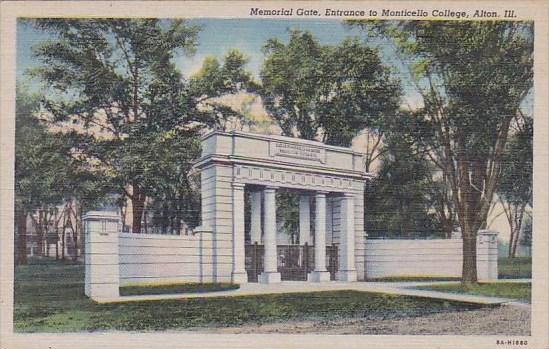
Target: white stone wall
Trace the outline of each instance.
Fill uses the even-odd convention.
[[[366,274],[367,279],[386,277],[411,276],[454,277],[460,277],[462,273],[462,239],[410,240],[367,240],[366,242],[365,258]],[[496,234],[479,234],[477,242],[477,270],[479,280],[497,280],[497,243]]]
[[[200,282],[200,235],[179,236],[175,235],[156,235],[119,233],[119,263],[120,285],[124,286],[129,284],[146,283]]]

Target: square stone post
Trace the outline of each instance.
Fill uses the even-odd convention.
[[[300,195],[299,202],[299,244],[303,245],[306,243],[310,245],[311,244],[310,221],[310,205],[309,196],[305,195]]]
[[[264,225],[264,269],[263,273],[259,275],[259,283],[277,283],[281,281],[281,276],[277,269],[277,250],[276,229],[277,231],[276,222],[276,187],[266,187],[264,190],[264,206],[265,210]]]
[[[231,276],[231,281],[234,283],[247,283],[247,274],[245,270],[245,241],[244,208],[244,189],[245,185],[241,183],[232,183],[233,203],[233,226],[232,230],[233,244],[233,266]]]
[[[250,230],[251,244],[257,243],[260,244],[261,242],[261,198],[262,194],[261,191],[255,191],[251,193],[250,197],[251,201],[251,219]]]
[[[479,281],[490,281],[497,280],[498,276],[498,264],[497,259],[498,255],[497,244],[497,238],[498,232],[487,230],[479,230],[477,236],[477,273]]]
[[[341,233],[339,255],[339,269],[336,275],[336,279],[340,281],[347,281],[349,282],[357,280],[357,273],[355,263],[355,228],[354,205],[354,197],[352,193],[345,193],[343,198],[341,201]]]
[[[315,230],[314,253],[315,266],[314,271],[310,273],[309,280],[313,282],[330,281],[330,274],[326,268],[326,192],[317,192],[315,196]]]
[[[120,218],[116,212],[89,211],[83,217],[83,221],[85,236],[85,294],[92,299],[98,301],[115,298],[119,298],[119,238]]]

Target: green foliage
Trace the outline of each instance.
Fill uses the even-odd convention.
[[[34,47],[35,55],[44,63],[34,73],[51,86],[51,90],[44,104],[54,124],[70,120],[85,131],[77,144],[79,150],[87,160],[97,163],[117,180],[119,193],[124,193],[133,200],[134,231],[139,232],[142,213],[146,196],[153,190],[149,184],[155,180],[150,176],[156,167],[156,156],[149,145],[156,142],[154,137],[176,129],[180,138],[196,137],[198,129],[190,125],[194,122],[204,121],[204,115],[195,113],[185,82],[173,63],[174,54],[177,50],[192,51],[196,44],[197,28],[189,26],[183,21],[163,21],[155,19],[49,19],[32,21],[35,26],[54,35],[56,39]],[[131,185],[131,193],[127,190]]]
[[[283,222],[282,228],[283,232],[290,236],[290,241],[297,243],[299,232],[299,194],[294,192],[279,191],[276,193],[277,217],[277,221]]]
[[[532,257],[517,257],[511,258],[508,257],[504,258],[498,258],[498,279],[508,279],[531,278],[532,276]]]
[[[377,50],[361,43],[356,39],[347,39],[337,46],[323,46],[308,32],[294,31],[290,32],[290,39],[287,45],[276,39],[269,40],[263,48],[266,56],[261,73],[262,87],[259,91],[268,114],[278,122],[285,135],[292,136],[297,132],[299,138],[314,139],[321,134],[324,143],[335,145],[349,146],[353,138],[362,130],[367,127],[374,129],[378,127],[382,118],[395,112],[398,108],[400,93],[399,83],[390,75],[390,70],[381,63]]]
[[[411,238],[426,237],[438,237],[445,232],[444,223],[439,215],[435,214],[438,208],[437,202],[440,191],[439,183],[433,180],[433,167],[425,154],[415,141],[419,135],[429,130],[428,126],[409,112],[401,111],[392,117],[385,120],[384,131],[385,135],[379,158],[380,164],[375,177],[367,183],[365,207],[365,227],[369,237],[407,237]]]
[[[18,87],[16,97],[16,124],[15,147],[15,185],[16,201],[28,211],[39,208],[54,207],[68,200],[75,198],[81,200],[83,205],[90,207],[96,206],[110,188],[109,175],[93,169],[75,151],[79,138],[72,133],[64,134],[56,134],[46,128],[47,124],[37,117],[40,110],[39,96],[29,94],[24,90]],[[100,181],[99,174],[103,177]]]
[[[206,57],[201,68],[190,80],[190,90],[192,94],[196,96],[200,106],[199,110],[211,120],[210,126],[224,130],[228,129],[229,122],[236,121],[242,124],[251,124],[251,120],[247,116],[236,111],[220,101],[219,97],[238,93],[242,91],[253,92],[257,90],[257,85],[253,80],[251,73],[245,70],[245,65],[248,63],[249,59],[236,49],[231,49],[224,57],[222,65],[214,57]]]
[[[431,187],[431,167],[426,160],[414,152],[407,143],[403,142],[401,138],[389,138],[384,147],[386,148],[380,159],[381,163],[377,175],[368,185],[367,197],[365,211],[366,217],[365,222],[367,234],[371,237],[427,237],[439,235],[442,230],[428,210],[432,207],[428,194]]]
[[[522,233],[520,242],[522,246],[532,247],[532,218],[530,217],[526,217],[523,223],[522,228]]]
[[[228,53],[222,66],[212,60],[206,61],[201,73],[190,81],[186,81],[175,65],[176,52],[192,53],[195,49],[198,29],[181,20],[137,19],[41,19],[31,21],[36,27],[52,34],[55,39],[36,46],[33,51],[43,64],[33,73],[51,87],[44,105],[52,123],[72,122],[79,129],[75,146],[84,158],[116,179],[117,186],[112,190],[132,200],[133,232],[141,232],[141,220],[148,201],[156,221],[160,221],[163,231],[169,228],[179,231],[183,218],[192,226],[198,223],[196,188],[188,177],[191,163],[199,155],[198,138],[202,126],[217,126],[223,119],[235,115],[231,109],[220,104],[204,107],[207,101],[249,87],[250,76],[244,69],[247,60],[235,50]]]
[[[504,165],[501,179],[498,185],[498,195],[506,201],[515,205],[519,205],[525,203],[531,205],[532,201],[533,158],[533,119],[527,117],[523,119],[523,123],[519,129],[511,137],[507,145],[503,160]]]
[[[45,127],[37,118],[35,114],[40,110],[39,97],[30,95],[18,87],[16,95],[16,124],[15,147],[15,190],[16,202],[28,210],[36,208],[42,204],[48,205],[61,203],[65,193],[63,183],[70,166],[70,147],[60,138],[48,133]]]

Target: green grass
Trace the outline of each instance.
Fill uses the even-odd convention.
[[[110,330],[145,331],[232,326],[296,320],[327,320],[337,318],[353,318],[386,319],[419,316],[434,313],[478,309],[480,305],[429,299],[352,291],[323,292],[231,297],[225,297],[119,303],[115,304],[98,304],[90,300],[84,295],[83,278],[83,266],[48,261],[44,262],[33,260],[31,265],[17,267],[15,271],[15,287],[14,325],[17,332],[65,332]]]
[[[181,283],[177,284],[153,285],[140,286],[136,285],[120,287],[120,296],[139,295],[155,295],[164,294],[187,293],[197,293],[212,292],[233,290],[239,288],[240,285],[228,283]]]
[[[514,258],[498,258],[498,278],[501,279],[532,278],[532,262],[531,257],[516,257]]]
[[[520,283],[500,282],[498,283],[481,283],[474,285],[455,284],[447,285],[436,285],[421,287],[417,287],[417,289],[434,290],[444,292],[469,294],[476,295],[498,297],[515,299],[524,302],[530,303],[531,299],[531,283]]]
[[[459,281],[462,279],[459,277],[446,277],[442,276],[438,277],[434,276],[423,276],[420,275],[416,276],[393,276],[389,277],[369,278],[368,281],[381,282],[411,282],[432,281]]]

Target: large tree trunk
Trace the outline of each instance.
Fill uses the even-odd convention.
[[[133,185],[133,191],[131,199],[132,203],[132,233],[141,233],[141,223],[144,210],[144,206],[146,197],[138,185]]]
[[[462,281],[463,283],[468,284],[476,283],[478,281],[477,272],[476,244],[476,232],[470,230],[468,231],[463,231],[463,248]]]
[[[26,238],[27,228],[27,214],[26,210],[21,207],[17,207],[16,212],[17,239],[17,264],[22,265],[27,264],[27,242]]]

